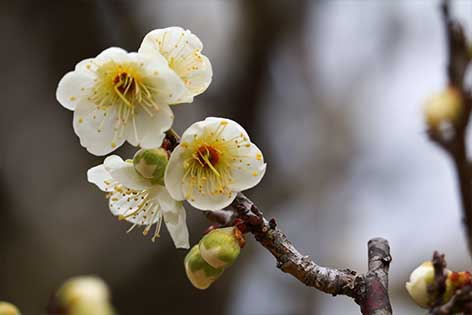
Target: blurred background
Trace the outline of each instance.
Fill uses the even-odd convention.
[[[274,258],[250,237],[240,259],[208,291],[194,290],[183,271],[184,251],[175,250],[166,232],[156,244],[137,232],[124,233],[129,225],[112,217],[103,194],[86,180],[87,169],[103,161],[83,150],[72,128],[72,113],[61,107],[55,98],[56,82],[80,60],[93,56],[109,46],[119,46],[131,51],[137,50],[144,35],[152,29],[177,25],[192,30],[205,43],[204,53],[212,61],[214,76],[210,88],[192,103],[175,106],[175,129],[181,132],[192,123],[211,115],[231,118],[241,123],[264,153],[270,167],[262,183],[248,193],[268,217],[274,217],[298,249],[322,265],[366,271],[368,238],[379,236],[389,239],[393,257],[390,276],[390,288],[395,314],[424,314],[408,298],[404,285],[411,270],[438,250],[446,253],[450,269],[471,269],[460,220],[460,208],[451,165],[444,153],[427,140],[421,109],[425,98],[445,85],[445,46],[438,1],[205,0],[0,1],[1,62],[0,161],[0,299],[16,303],[25,314],[43,314],[50,295],[67,277],[84,274],[98,275],[110,284],[118,314],[348,314],[360,314],[358,307],[349,298],[329,296],[307,288],[275,267]],[[209,223],[199,212],[187,207],[192,243],[197,243]],[[453,1],[453,12],[465,25],[470,39],[472,26],[472,1]],[[116,153],[130,158],[135,149],[125,146]]]

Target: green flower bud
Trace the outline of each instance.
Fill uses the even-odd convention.
[[[415,302],[418,305],[424,308],[428,308],[431,307],[435,300],[435,292],[431,292],[428,288],[434,284],[435,275],[434,271],[434,267],[431,261],[426,261],[418,267],[411,273],[410,277],[410,281],[406,283],[406,288],[409,294]],[[443,270],[447,276],[446,285],[446,290],[443,296],[443,302],[446,303],[452,296],[455,291],[451,284],[449,277],[451,271],[447,269]]]
[[[114,314],[110,301],[110,293],[108,288],[104,281],[96,277],[88,276],[82,276],[69,279],[63,285],[57,292],[56,296],[58,305],[67,312],[68,315],[88,315],[92,314],[97,315],[110,315]]]
[[[238,228],[234,227],[230,227],[226,228],[222,228],[213,230],[207,234],[200,240],[199,245],[200,253],[203,259],[211,266],[215,268],[225,268],[233,264],[240,254],[240,250],[244,242],[244,237]]]
[[[13,304],[6,302],[0,301],[0,315],[20,315],[20,313],[18,309]]]
[[[157,148],[153,149],[142,149],[136,152],[133,159],[133,164],[136,171],[139,174],[143,177],[150,180],[154,183],[162,185],[164,184],[164,175],[165,171],[168,161],[168,154],[166,150],[162,148]]]
[[[215,281],[222,275],[224,268],[214,268],[211,266],[201,257],[198,245],[195,245],[188,253],[185,258],[184,263],[185,268],[187,276],[193,286],[199,289],[206,289]]]

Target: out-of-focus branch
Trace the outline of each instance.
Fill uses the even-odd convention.
[[[467,157],[466,134],[470,114],[472,107],[472,93],[464,86],[464,77],[467,67],[470,62],[470,56],[468,52],[467,42],[462,25],[451,17],[449,8],[448,1],[444,0],[442,4],[443,21],[445,28],[448,52],[447,71],[449,86],[453,88],[459,92],[462,103],[462,112],[460,117],[453,127],[452,133],[444,133],[439,130],[429,130],[430,138],[447,152],[453,161],[454,166],[460,190],[460,196],[463,213],[463,221],[465,225],[469,250],[472,254],[472,175],[469,161]]]

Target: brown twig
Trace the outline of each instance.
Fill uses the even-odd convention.
[[[430,295],[434,295],[434,302],[433,307],[440,306],[443,302],[443,298],[446,291],[446,284],[447,274],[445,273],[445,269],[447,265],[444,254],[439,254],[436,250],[433,255],[432,262],[434,268],[434,272],[435,276],[433,285],[431,285],[428,289]]]
[[[472,107],[472,96],[471,91],[468,91],[464,84],[464,75],[470,60],[470,56],[468,50],[467,42],[462,25],[451,17],[448,2],[447,0],[443,0],[442,7],[442,15],[445,28],[448,52],[447,71],[449,86],[457,90],[461,96],[463,105],[461,117],[453,126],[452,135],[448,133],[443,133],[437,130],[429,130],[430,138],[447,152],[452,159],[457,177],[460,194],[463,216],[470,254],[472,254],[472,180],[470,164],[467,157],[466,137],[470,114]]]
[[[276,259],[278,268],[285,272],[290,274],[306,285],[332,295],[346,295],[352,298],[360,305],[362,314],[367,315],[392,315],[388,292],[388,270],[391,259],[389,246],[386,240],[379,238],[371,239],[368,244],[368,272],[364,274],[359,274],[349,269],[336,269],[319,266],[308,256],[302,255],[293,245],[282,231],[276,227],[275,219],[267,220],[254,203],[240,192],[230,207],[238,214],[238,218],[242,219],[246,226],[248,232],[252,233],[257,241],[269,251]]]

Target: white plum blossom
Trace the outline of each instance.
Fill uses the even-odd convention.
[[[178,103],[187,102],[192,102],[194,96],[199,95],[207,89],[212,79],[212,69],[211,64],[208,58],[200,53],[203,48],[203,44],[196,35],[192,34],[190,30],[185,30],[180,27],[168,27],[168,28],[153,30],[146,35],[138,51],[140,53],[145,54],[157,59],[164,57],[170,67],[180,78],[186,89],[185,96]]]
[[[154,224],[156,227],[152,238],[153,242],[159,235],[162,221],[164,221],[176,247],[181,248],[189,248],[189,236],[186,221],[186,214],[182,202],[174,200],[169,194],[164,186],[156,184],[152,184],[151,181],[140,176],[135,170],[132,161],[123,161],[119,156],[113,155],[106,158],[103,164],[92,168],[88,170],[88,181],[95,184],[103,191],[107,192],[107,198],[109,198],[109,205],[111,212],[121,220],[125,220],[134,224],[129,230],[130,231],[137,225],[145,226],[143,234],[147,235]]]
[[[73,124],[74,130],[80,139],[81,145],[94,155],[106,155],[127,141],[132,145],[147,148],[157,147],[161,145],[165,132],[171,127],[174,116],[168,104],[181,102],[187,91],[181,79],[169,67],[167,62],[161,58],[152,58],[133,52],[129,53],[120,48],[111,47],[105,50],[96,57],[83,60],[76,65],[75,70],[68,73],[62,78],[57,87],[56,96],[61,105],[74,112]]]
[[[248,189],[258,184],[264,175],[266,168],[261,152],[255,144],[251,143],[246,131],[237,123],[228,119],[210,117],[202,121],[194,123],[183,133],[181,142],[172,153],[165,174],[165,184],[168,191],[175,200],[186,200],[194,207],[203,210],[215,210],[227,207],[235,198],[238,192]]]

